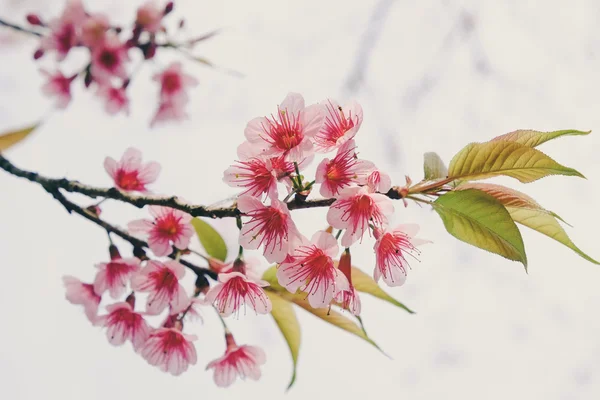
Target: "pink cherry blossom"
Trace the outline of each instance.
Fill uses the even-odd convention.
[[[367,185],[372,192],[387,193],[391,189],[392,185],[390,176],[384,172],[377,169],[375,169],[368,175],[367,180]]]
[[[86,17],[84,8],[80,0],[69,0],[61,16],[52,20],[48,24],[50,32],[41,39],[41,51],[55,50],[57,55],[57,60],[62,61],[73,47],[77,45],[81,26]]]
[[[91,72],[94,80],[103,84],[109,84],[111,76],[123,79],[127,79],[127,72],[125,68],[125,63],[129,60],[127,47],[121,42],[116,34],[110,32],[105,35],[104,40],[92,49]]]
[[[157,81],[161,84],[160,93],[160,99],[161,103],[173,103],[181,105],[188,101],[188,96],[185,90],[188,87],[192,87],[198,85],[198,81],[193,76],[186,74],[182,71],[182,66],[181,62],[172,62],[163,72],[153,75],[153,80]]]
[[[109,341],[112,345],[119,346],[130,340],[136,352],[140,350],[148,338],[151,332],[151,328],[140,313],[136,313],[128,302],[121,302],[113,304],[107,306],[108,315],[103,317],[103,326],[107,328],[107,336]]]
[[[185,110],[185,103],[173,101],[167,101],[163,102],[160,102],[157,110],[151,121],[150,125],[151,127],[155,126],[158,122],[174,121],[183,120],[189,117]]]
[[[171,314],[182,311],[189,305],[189,298],[180,283],[180,281],[185,274],[185,267],[178,262],[173,260],[163,263],[155,260],[147,261],[147,265],[131,278],[131,285],[133,290],[143,292],[149,292],[147,303],[147,313],[153,315],[161,313],[167,306],[171,306]]]
[[[98,309],[101,298],[94,290],[93,284],[86,284],[74,277],[70,276],[63,276],[63,282],[66,289],[66,299],[73,304],[82,305],[84,306],[85,313],[88,319],[94,324],[96,324],[98,320]]]
[[[388,222],[388,217],[393,213],[394,209],[392,202],[387,196],[377,193],[370,193],[368,187],[350,187],[341,191],[339,197],[331,206],[327,214],[327,220],[330,225],[338,229],[345,229],[341,242],[342,246],[349,247],[354,243],[362,238],[365,231],[369,232],[369,224],[381,228],[386,226]]]
[[[255,118],[248,123],[245,129],[245,135],[248,141],[258,147],[266,155],[275,156],[284,155],[288,161],[300,162],[312,153],[313,147],[311,139],[320,129],[323,121],[322,108],[319,104],[306,107],[302,95],[295,93],[289,93],[279,106],[277,112],[277,116]]]
[[[320,194],[325,197],[328,198],[337,196],[341,190],[352,185],[365,181],[370,172],[375,169],[374,163],[364,160],[359,160],[355,152],[356,148],[354,140],[349,140],[340,147],[335,157],[330,161],[327,157],[318,165],[316,175],[315,182],[320,184]]]
[[[419,231],[419,226],[415,224],[406,224],[397,226],[394,230],[381,231],[377,229],[375,231],[376,242],[374,247],[376,258],[376,267],[374,271],[374,280],[378,282],[381,276],[385,283],[390,286],[399,286],[403,285],[406,279],[408,263],[407,256],[409,256],[416,260],[419,252],[416,246],[430,242],[414,237]]]
[[[314,138],[314,142],[316,146],[316,152],[326,153],[336,149],[355,136],[362,123],[363,117],[363,112],[362,108],[358,103],[354,101],[342,108],[338,103],[331,99],[328,99],[325,106],[326,110],[324,123],[319,131]]]
[[[82,25],[81,30],[81,40],[84,45],[90,48],[92,48],[100,44],[104,39],[105,35],[108,30],[110,26],[108,18],[103,14],[93,14],[85,19]]]
[[[156,33],[160,30],[161,26],[161,21],[164,15],[164,7],[159,6],[156,1],[148,1],[138,8],[135,22],[137,26],[150,33]]]
[[[46,83],[42,87],[42,92],[48,96],[56,96],[56,107],[62,109],[66,108],[72,99],[71,90],[71,84],[77,75],[70,77],[65,77],[62,73],[58,71],[52,74],[45,70],[40,70],[48,79]]]
[[[217,310],[224,316],[229,316],[233,314],[238,314],[241,308],[248,307],[259,314],[268,314],[271,310],[272,306],[270,301],[262,288],[268,286],[268,282],[260,280],[256,282],[247,278],[243,273],[236,271],[226,273],[222,273],[218,275],[219,283],[211,288],[205,298],[206,302],[214,304]]]
[[[142,153],[137,149],[128,147],[119,162],[110,157],[106,157],[104,161],[104,167],[106,171],[112,178],[116,187],[124,191],[132,191],[147,192],[147,185],[156,181],[161,169],[160,165],[156,162],[148,162],[142,165]]]
[[[127,97],[125,88],[121,87],[114,87],[111,85],[101,85],[98,90],[98,95],[105,100],[105,111],[109,114],[113,115],[119,113],[122,109],[127,115],[129,112],[129,100]]]
[[[95,265],[99,270],[96,275],[94,283],[94,289],[96,293],[101,294],[108,290],[111,297],[116,298],[120,297],[125,292],[128,283],[132,275],[138,272],[140,268],[140,260],[134,257],[132,258],[116,258],[107,263],[102,263]]]
[[[247,188],[241,193],[256,196],[260,196],[264,193],[271,197],[278,197],[277,185],[278,181],[285,179],[289,180],[289,175],[294,173],[294,163],[286,161],[284,157],[280,156],[278,157],[257,157],[249,159],[245,161],[239,161],[225,171],[223,180],[230,186]]]
[[[360,298],[352,283],[352,272],[351,259],[349,249],[346,249],[340,259],[338,266],[339,271],[344,274],[348,282],[348,287],[344,290],[339,291],[336,296],[335,301],[340,304],[341,307],[350,311],[353,315],[359,316],[361,311],[361,303]]]
[[[130,222],[128,225],[130,232],[143,234],[148,240],[149,247],[157,257],[167,256],[173,251],[173,247],[180,249],[186,249],[194,232],[194,230],[190,222],[192,217],[185,212],[167,207],[157,206],[149,206],[150,214],[155,218],[154,221],[146,220],[138,220]]]
[[[197,355],[196,350],[192,342],[198,338],[194,335],[183,334],[177,327],[172,328],[160,328],[153,331],[142,347],[140,352],[142,356],[149,364],[157,366],[162,370],[176,376],[186,371],[190,365],[196,364],[197,360]]]
[[[270,206],[266,206],[258,199],[248,195],[238,197],[237,208],[251,220],[245,222],[240,232],[239,244],[246,249],[257,249],[261,246],[264,246],[263,253],[268,262],[282,262],[290,250],[290,246],[300,236],[290,214],[286,204],[272,198]]]
[[[332,258],[337,256],[339,249],[336,239],[329,232],[319,231],[312,236],[311,243],[304,239],[294,250],[292,254],[278,266],[277,274],[278,282],[293,294],[299,289],[307,293],[309,304],[315,308],[328,307],[337,293],[348,288],[348,282],[345,277],[335,266]]]
[[[266,362],[266,356],[263,350],[258,347],[245,345],[237,346],[231,334],[226,334],[227,347],[225,355],[211,362],[207,365],[206,369],[214,369],[214,379],[217,386],[222,387],[228,387],[236,380],[237,376],[243,379],[247,377],[257,381],[261,376],[261,372],[259,366]]]

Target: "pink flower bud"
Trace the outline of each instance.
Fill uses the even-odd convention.
[[[43,24],[41,20],[38,15],[34,14],[28,14],[26,17],[27,20],[29,24],[37,26],[43,26]]]
[[[40,59],[44,54],[44,50],[42,49],[37,49],[34,53],[33,57],[35,61],[36,60]]]
[[[174,3],[175,2],[171,1],[170,2],[169,1],[165,7],[164,14],[165,15],[166,15],[173,11],[174,7]]]

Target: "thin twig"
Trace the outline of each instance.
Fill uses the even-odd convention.
[[[41,37],[43,36],[43,34],[36,31],[13,24],[6,21],[0,18],[0,26],[4,26],[13,30]]]

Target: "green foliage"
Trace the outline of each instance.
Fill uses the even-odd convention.
[[[571,249],[585,259],[596,264],[600,263],[586,254],[574,244],[558,221],[559,220],[564,221],[556,214],[543,208],[535,200],[521,192],[500,185],[480,183],[468,183],[458,187],[457,190],[476,189],[487,193],[491,195],[501,202],[505,207],[514,221],[539,232],[563,244]]]
[[[288,390],[293,385],[296,379],[297,363],[301,340],[301,333],[300,326],[291,302],[281,297],[273,291],[265,291],[272,304],[272,309],[271,314],[284,337],[285,340],[290,350],[293,363],[293,372],[292,377],[288,385]]]
[[[353,266],[351,270],[352,283],[355,289],[360,292],[367,293],[375,297],[390,303],[412,314],[414,312],[406,306],[389,295],[375,282],[373,278],[361,270]]]
[[[489,194],[473,189],[468,189],[445,194],[432,203],[434,209],[441,217],[447,231],[457,239],[502,256],[508,259],[521,262],[527,268],[527,260],[523,242],[520,232],[506,209],[499,201]]]
[[[424,154],[424,180],[432,180],[437,179],[446,178],[448,174],[448,170],[441,158],[437,153],[433,152],[428,152]]]
[[[501,141],[516,142],[528,147],[536,147],[546,142],[562,136],[569,135],[569,136],[584,135],[591,133],[591,131],[563,130],[548,132],[542,132],[531,130],[519,130],[496,137],[490,141]]]
[[[479,180],[502,175],[513,177],[524,183],[531,182],[549,175],[563,175],[584,177],[578,171],[561,165],[540,151],[516,142],[498,141],[483,143],[471,143],[462,150],[450,161],[448,176],[452,178],[463,180]]]
[[[227,247],[222,237],[214,228],[204,221],[199,218],[193,218],[191,222],[202,245],[208,255],[222,261],[226,260],[227,254]]]

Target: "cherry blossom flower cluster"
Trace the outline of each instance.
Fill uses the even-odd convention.
[[[153,219],[129,222],[129,231],[145,238],[155,258],[151,259],[145,254],[138,257],[122,258],[116,246],[110,245],[110,260],[96,265],[97,271],[92,283],[85,283],[71,276],[63,277],[67,298],[71,303],[83,306],[86,316],[93,325],[105,328],[109,344],[117,346],[130,342],[134,350],[150,364],[174,375],[179,375],[198,362],[194,341],[198,339],[195,335],[184,333],[184,325],[195,319],[200,319],[200,308],[213,303],[223,316],[231,315],[242,301],[261,313],[269,313],[271,304],[261,288],[266,282],[251,280],[245,277],[247,273],[246,263],[240,258],[230,265],[213,260],[208,266],[219,273],[220,282],[210,288],[207,279],[198,279],[190,295],[182,283],[187,269],[176,259],[163,260],[164,257],[187,249],[194,231],[188,214],[166,207],[153,206],[148,208]],[[224,355],[208,364],[206,369],[213,369],[216,384],[223,387],[231,385],[236,377],[258,379],[261,374],[260,367],[266,360],[263,350],[255,346],[237,345],[230,331],[225,330],[226,351]],[[104,164],[106,171],[113,180],[115,187],[125,192],[148,192],[148,185],[156,180],[161,168],[157,162],[142,163],[141,152],[130,147],[119,161],[107,157]],[[152,326],[149,319],[163,317],[158,325]],[[143,306],[139,306],[139,298],[145,298]]]
[[[259,273],[259,262],[244,257],[244,250],[261,250],[266,262],[277,264],[276,279],[280,285],[292,294],[304,296],[312,308],[339,307],[357,316],[361,313],[361,301],[353,285],[350,248],[368,234],[374,238],[375,265],[373,277],[391,286],[403,285],[410,259],[419,256],[416,246],[426,242],[415,237],[418,225],[400,225],[391,229],[388,222],[395,208],[387,194],[391,187],[390,177],[369,161],[359,158],[355,137],[364,118],[359,104],[351,103],[343,107],[331,99],[307,107],[301,94],[289,93],[272,116],[255,118],[245,128],[246,141],[238,147],[238,161],[224,172],[224,181],[231,186],[244,189],[235,202],[238,212],[239,254],[231,263],[202,255],[215,278],[212,282],[196,271],[198,276],[193,291],[186,291],[182,279],[187,269],[179,262],[181,256],[190,253],[190,241],[195,232],[191,222],[193,217],[181,210],[156,205],[148,206],[150,218],[128,222],[128,233],[146,241],[153,258],[138,250],[135,258],[122,258],[111,242],[110,261],[100,264],[93,283],[83,283],[72,277],[64,278],[68,301],[82,305],[89,321],[105,328],[110,343],[118,346],[130,340],[133,347],[147,362],[175,375],[180,374],[197,361],[193,335],[184,333],[184,326],[192,316],[199,316],[201,306],[211,306],[218,312],[225,329],[226,351],[224,356],[208,364],[214,371],[215,382],[221,386],[229,386],[237,376],[258,379],[265,356],[262,350],[253,346],[238,346],[223,319],[248,313],[269,314],[273,307],[265,290],[273,290]],[[128,148],[119,161],[107,156],[103,165],[117,189],[126,192],[149,193],[149,187],[158,177],[160,166],[157,162],[143,163],[139,150]],[[290,204],[305,201],[317,187],[321,196],[332,199],[327,214],[328,229],[315,232],[309,239],[300,232],[289,209]],[[306,171],[316,154],[328,155],[317,164],[314,180],[310,181],[299,171]],[[152,328],[149,319],[154,316],[162,316],[162,322]],[[135,301],[141,297],[145,299],[143,308],[137,307]],[[104,311],[100,310],[100,303],[107,304]],[[337,237],[331,233],[338,228]],[[97,204],[93,210],[98,215]]]
[[[61,15],[46,21],[34,13],[27,16],[28,23],[40,30],[41,38],[39,47],[34,54],[35,59],[41,59],[46,53],[54,53],[57,64],[66,59],[70,53],[76,49],[84,49],[88,55],[86,63],[75,73],[66,75],[57,68],[52,71],[41,69],[47,80],[42,89],[44,93],[55,98],[55,103],[58,108],[66,108],[72,100],[72,84],[77,78],[81,78],[85,87],[95,91],[96,95],[103,101],[106,112],[110,114],[124,113],[128,114],[130,101],[127,91],[137,67],[132,67],[132,60],[138,58],[140,63],[153,58],[158,48],[178,47],[168,41],[167,30],[163,24],[163,18],[173,10],[173,1],[160,5],[154,1],[149,1],[138,8],[132,28],[128,30],[112,24],[106,15],[99,13],[92,13],[85,10],[80,0],[69,0]],[[179,120],[187,117],[185,109],[188,100],[187,89],[197,85],[199,81],[183,72],[181,62],[173,62],[163,70],[155,74],[152,79],[158,83],[158,106],[151,122],[151,126],[161,121]],[[138,52],[142,56],[136,56],[133,52]]]
[[[307,107],[301,94],[289,93],[271,116],[255,118],[248,123],[244,131],[246,141],[238,146],[238,161],[224,172],[224,181],[231,186],[243,189],[236,204],[246,221],[240,231],[240,245],[247,249],[262,249],[266,260],[278,264],[277,277],[279,284],[292,293],[305,292],[312,308],[329,307],[335,302],[356,315],[360,314],[360,300],[353,286],[350,264],[350,247],[368,234],[375,238],[375,256],[374,280],[382,280],[391,287],[404,284],[408,265],[407,257],[416,257],[418,253],[416,246],[426,241],[414,237],[419,229],[416,225],[401,225],[395,228],[388,227],[388,219],[394,211],[392,201],[385,195],[391,188],[391,178],[373,163],[359,158],[355,138],[363,121],[363,111],[358,103],[352,102],[343,107],[331,99]],[[345,249],[336,268],[335,261],[340,251],[337,238],[327,231],[317,231],[310,240],[299,232],[289,211],[287,201],[294,195],[296,201],[304,201],[316,185],[321,196],[335,199],[327,214],[327,222],[333,228],[339,229],[338,236],[343,232],[340,243]],[[315,154],[335,153],[329,158],[325,158],[318,164],[314,180],[307,182],[301,172],[314,160]]]

